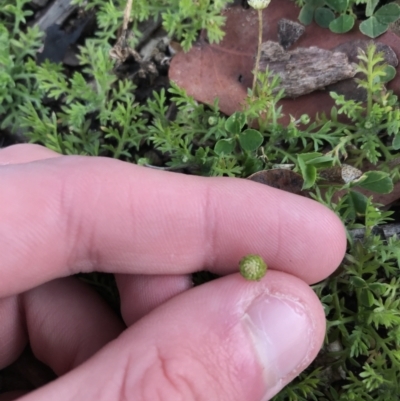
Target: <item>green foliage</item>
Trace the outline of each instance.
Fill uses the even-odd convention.
[[[352,8],[357,4],[366,4],[366,19],[361,22],[359,29],[365,35],[372,38],[376,38],[388,30],[390,23],[397,21],[400,17],[400,6],[394,3],[386,4],[376,10],[379,0],[304,0],[296,2],[301,8],[299,19],[303,24],[308,25],[314,20],[320,27],[328,28],[335,33],[344,33],[350,31],[354,26],[356,19],[356,15]]]
[[[323,197],[318,190],[315,198],[330,207],[345,221],[348,228],[362,228],[365,233],[363,240],[355,240],[349,235],[349,249],[341,268],[330,278],[312,287],[319,297],[326,302],[327,330],[325,345],[321,356],[310,369],[320,379],[317,388],[323,388],[325,384],[331,386],[319,400],[377,400],[396,399],[399,390],[398,385],[400,373],[400,361],[397,350],[400,342],[400,304],[399,300],[400,282],[400,241],[395,236],[387,240],[374,233],[374,228],[390,220],[390,212],[382,212],[368,198],[362,216],[350,218],[347,212],[347,193],[337,204],[332,200],[335,191],[331,189]],[[281,400],[295,399],[285,389],[276,399]]]
[[[21,24],[26,22],[26,18],[32,13],[24,8],[28,0],[20,0],[14,3],[6,0],[0,0],[0,103],[0,115],[1,119],[0,128],[9,130],[15,132],[19,127],[19,107],[28,101],[40,107],[40,98],[34,77],[35,77],[36,66],[32,59],[41,44],[42,33],[36,28],[27,28],[26,33],[20,28]]]
[[[204,28],[207,32],[207,36],[211,43],[220,41],[224,35],[223,26],[225,22],[225,17],[221,15],[221,11],[234,0],[203,0],[195,2],[191,0],[135,0],[132,12],[132,18],[134,35],[131,39],[130,44],[133,48],[140,38],[140,32],[137,27],[141,22],[149,18],[162,19],[163,26],[168,33],[170,37],[174,37],[181,42],[182,47],[185,51],[189,50],[194,41],[197,39],[199,31]],[[100,29],[97,32],[98,42],[103,43],[107,40],[116,38],[117,31],[121,26],[123,18],[123,12],[126,5],[126,0],[117,0],[112,2],[104,0],[74,0],[73,3],[83,6],[87,9],[95,9],[97,21]]]
[[[228,117],[219,112],[217,99],[212,106],[200,104],[173,83],[169,90],[160,90],[145,102],[139,103],[135,97],[137,89],[131,81],[116,78],[109,55],[110,43],[120,26],[125,1],[106,2],[102,0],[90,1],[85,6],[96,9],[100,29],[95,39],[87,41],[81,50],[80,65],[72,73],[48,61],[37,67],[31,59],[40,44],[40,33],[32,29],[22,31],[21,24],[30,15],[25,1],[13,2],[0,0],[2,20],[0,24],[0,41],[3,51],[0,55],[0,103],[3,128],[23,130],[26,137],[32,142],[40,143],[60,153],[109,156],[152,167],[206,176],[246,177],[255,172],[272,168],[277,164],[287,164],[304,177],[304,186],[316,200],[333,210],[344,222],[348,231],[349,248],[344,262],[333,276],[313,286],[325,309],[328,325],[325,345],[320,356],[310,368],[275,397],[276,401],[316,400],[321,401],[373,400],[384,401],[398,397],[400,352],[400,276],[399,272],[400,244],[397,238],[386,240],[377,235],[377,227],[390,220],[390,212],[385,212],[371,199],[356,190],[360,187],[386,194],[392,189],[392,178],[399,178],[398,167],[388,166],[400,148],[400,112],[398,98],[383,85],[393,76],[393,70],[383,63],[383,58],[373,46],[360,53],[357,71],[362,74],[357,84],[365,90],[365,101],[353,101],[332,93],[336,104],[329,117],[322,115],[312,121],[306,113],[299,118],[290,117],[287,124],[282,123],[283,112],[279,102],[285,94],[279,88],[279,79],[269,71],[258,74],[255,91],[249,90],[243,109]],[[199,28],[215,29],[215,39],[219,38],[222,19],[211,20],[227,2],[223,1],[205,2],[168,1],[135,2],[134,32],[139,22],[149,17],[161,15],[168,29],[182,39],[187,49]],[[313,9],[312,18],[320,18],[327,26],[342,16],[353,18],[351,7],[356,1],[296,0],[300,7]],[[344,158],[349,165],[360,166],[367,162],[378,164],[381,171],[370,171],[348,182],[334,183],[323,179],[323,170],[340,167]],[[378,14],[377,1],[356,0],[366,4],[370,18]],[[364,240],[355,240],[351,233],[356,228],[365,232]],[[340,115],[346,116],[347,122],[340,121]]]
[[[87,41],[86,47],[81,49],[80,60],[82,67],[82,72],[75,72],[69,79],[64,75],[62,67],[47,61],[37,68],[36,77],[39,88],[47,99],[56,100],[59,106],[59,111],[54,112],[48,107],[35,108],[33,103],[28,101],[20,107],[22,114],[19,126],[27,128],[27,136],[32,142],[43,143],[51,149],[63,154],[105,155],[117,158],[131,158],[131,151],[139,148],[142,142],[142,133],[146,128],[143,113],[144,107],[135,102],[134,91],[135,87],[131,81],[125,80],[118,80],[112,72],[113,64],[108,55],[109,48],[99,47],[92,41]]]
[[[334,108],[332,118],[335,119],[336,113],[345,115],[351,120],[350,124],[340,125],[346,134],[335,147],[333,153],[347,155],[347,148],[350,142],[359,149],[353,151],[356,156],[353,166],[360,166],[365,159],[375,165],[382,156],[389,160],[391,157],[388,146],[383,142],[383,136],[388,135],[392,137],[392,143],[397,143],[400,125],[400,113],[397,96],[391,91],[386,90],[384,84],[387,68],[383,62],[384,58],[381,53],[377,53],[375,45],[371,44],[365,53],[361,49],[358,56],[360,60],[356,71],[362,73],[365,77],[357,79],[358,85],[366,91],[366,104],[360,101],[346,100],[344,96],[330,93],[339,109]]]

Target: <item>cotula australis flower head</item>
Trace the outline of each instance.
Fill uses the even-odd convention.
[[[270,4],[271,0],[248,0],[248,4],[253,8],[257,10],[261,10],[266,8]]]
[[[249,254],[242,258],[239,263],[239,269],[242,276],[248,280],[257,281],[264,277],[266,273],[267,269],[267,265],[264,261],[259,255]]]

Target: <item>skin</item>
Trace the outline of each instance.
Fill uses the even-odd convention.
[[[29,340],[35,356],[51,367],[60,378],[20,399],[27,401],[53,401],[197,400],[268,400],[305,368],[317,354],[323,340],[325,323],[322,306],[308,285],[322,280],[334,271],[344,256],[346,241],[343,226],[334,214],[314,201],[241,179],[195,177],[153,170],[105,158],[62,156],[36,145],[17,145],[0,150],[0,252],[2,256],[0,267],[0,368],[13,363]],[[92,290],[71,276],[77,272],[103,271],[115,274],[121,298],[122,323]],[[238,274],[238,261],[248,253],[260,254],[269,267],[267,275],[258,282],[249,282]],[[190,272],[207,269],[225,277],[191,289]],[[304,357],[292,367],[294,351],[307,346]],[[0,400],[15,400],[20,394],[0,394]]]

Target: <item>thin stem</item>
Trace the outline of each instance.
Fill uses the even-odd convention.
[[[254,72],[253,75],[253,80],[252,91],[253,97],[255,92],[257,82],[257,78],[261,53],[262,35],[263,24],[262,15],[262,11],[263,10],[259,9],[257,10],[258,14],[259,28],[258,37],[258,41],[257,54]]]
[[[131,14],[133,0],[127,0],[126,6],[125,6],[123,22],[122,29],[123,33],[127,31],[130,18]]]

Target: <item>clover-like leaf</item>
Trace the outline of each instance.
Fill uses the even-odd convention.
[[[374,16],[372,16],[367,19],[361,22],[361,23],[359,27],[360,31],[365,35],[371,38],[375,38],[379,36],[387,31],[389,27],[389,24],[382,23]]]
[[[400,134],[396,134],[398,135],[395,135],[392,142],[392,146],[394,150],[399,150],[400,148]]]
[[[301,23],[305,25],[310,25],[313,20],[314,14],[314,8],[306,4],[306,5],[303,6],[301,10],[298,18]]]
[[[385,74],[384,76],[379,76],[379,78],[380,82],[385,83],[386,83],[390,81],[395,77],[397,72],[395,68],[394,67],[390,65],[386,65],[384,70]]]
[[[383,24],[389,24],[399,19],[400,15],[400,7],[398,4],[394,3],[390,3],[381,7],[376,11],[374,15],[379,22]]]
[[[329,0],[328,5],[333,8],[336,12],[340,13],[344,12],[347,9],[349,4],[349,0]]]
[[[328,28],[331,22],[335,19],[335,15],[332,10],[329,9],[325,7],[320,7],[315,10],[314,18],[316,23],[320,26],[324,28]]]
[[[390,193],[393,189],[393,182],[388,173],[380,171],[370,171],[363,174],[359,179],[354,181],[357,186],[364,188],[371,191],[383,194]]]
[[[234,149],[235,145],[235,140],[232,138],[228,139],[222,139],[217,141],[214,147],[214,151],[219,155],[228,155],[232,153]]]
[[[261,145],[264,139],[262,135],[259,131],[252,129],[246,129],[246,130],[239,134],[239,142],[242,149],[249,152],[257,150]]]
[[[369,17],[373,15],[375,9],[379,2],[379,0],[367,0],[366,8],[365,13],[367,17]]]
[[[246,118],[244,114],[240,112],[235,112],[226,120],[225,125],[225,129],[230,133],[234,135],[238,135],[240,133],[246,122]]]
[[[355,21],[354,17],[351,16],[346,14],[342,14],[337,18],[330,22],[329,27],[330,30],[335,33],[344,33],[349,31],[353,28]]]

